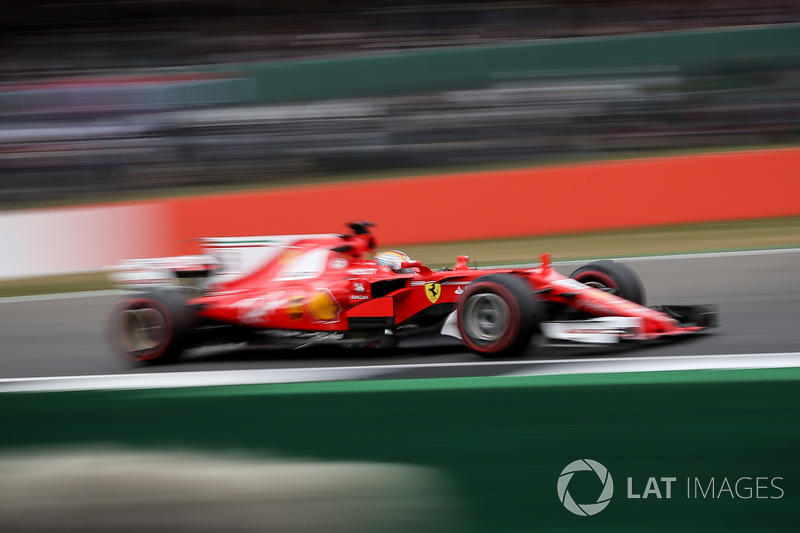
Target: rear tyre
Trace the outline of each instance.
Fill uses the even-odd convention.
[[[640,305],[645,305],[645,292],[639,276],[627,265],[609,260],[602,260],[590,263],[575,270],[570,277],[586,285],[606,291]]]
[[[192,315],[184,304],[184,299],[173,291],[150,292],[122,301],[112,312],[109,325],[109,341],[114,351],[130,363],[139,364],[164,364],[176,361],[185,349],[192,324]]]
[[[471,283],[457,303],[457,326],[463,342],[468,349],[485,358],[496,358],[516,355],[524,349],[534,336],[540,336],[541,302],[536,299],[530,286],[523,278],[508,274],[495,274],[482,277]]]

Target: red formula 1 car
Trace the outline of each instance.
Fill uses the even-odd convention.
[[[114,268],[112,278],[118,285],[136,290],[113,310],[110,322],[110,339],[115,350],[133,362],[160,363],[175,361],[188,347],[224,343],[245,343],[285,348],[330,343],[354,347],[391,345],[409,336],[435,332],[459,338],[468,349],[486,358],[513,356],[536,339],[597,343],[646,340],[698,332],[717,325],[717,308],[709,305],[644,307],[644,291],[636,274],[626,265],[606,260],[587,264],[566,277],[552,269],[546,253],[536,268],[470,269],[467,256],[460,256],[453,267],[435,271],[395,250],[369,258],[376,244],[368,222],[350,224],[351,233],[204,240],[206,255],[128,261]]]

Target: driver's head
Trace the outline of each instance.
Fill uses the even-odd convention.
[[[381,265],[389,266],[394,272],[400,272],[402,269],[402,263],[411,261],[408,255],[398,250],[390,250],[392,251],[381,252],[375,255],[375,260]]]

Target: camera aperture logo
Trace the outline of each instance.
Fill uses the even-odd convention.
[[[736,477],[728,476],[722,477],[688,476],[684,479],[678,476],[646,476],[646,483],[641,476],[636,477],[628,476],[626,498],[631,503],[648,499],[667,500],[678,498],[700,501],[728,500],[782,500],[785,494],[783,487],[784,478],[780,476],[759,476],[751,474]],[[568,464],[558,476],[557,490],[560,502],[570,512],[579,516],[593,516],[604,510],[610,502],[613,495],[614,485],[611,475],[603,464],[590,459],[580,459]],[[595,502],[581,503],[576,502],[569,490],[569,485],[576,473],[582,476],[580,481],[573,486],[573,493],[578,495],[580,500],[593,496],[596,490],[601,491]],[[603,488],[598,488],[592,476],[597,476]]]
[[[561,473],[558,480],[557,488],[559,499],[566,509],[575,514],[581,516],[591,516],[597,514],[607,507],[613,495],[614,486],[612,477],[606,468],[601,464],[596,461],[589,459],[580,459],[568,464]],[[568,486],[575,473],[583,471],[587,471],[594,472],[597,476],[602,484],[602,490],[595,503],[577,504],[568,491]]]

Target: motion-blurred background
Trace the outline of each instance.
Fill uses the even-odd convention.
[[[591,159],[674,150],[761,146],[798,142],[800,132],[800,4],[789,0],[595,1],[419,1],[415,2],[279,0],[29,0],[4,2],[0,36],[0,205],[11,208],[49,200],[79,201],[125,195],[134,190],[180,190],[184,187],[250,185],[286,179],[299,183],[313,176],[490,164],[494,166]]]
[[[349,178],[485,169],[799,144],[800,140],[800,2],[789,0],[541,0],[537,1],[435,0],[7,0],[0,4],[0,296],[58,292],[54,297],[0,301],[0,495],[0,531],[297,531],[470,531],[599,530],[724,531],[796,530],[799,498],[797,368],[715,371],[609,374],[602,358],[592,359],[603,376],[534,376],[559,370],[560,352],[529,352],[525,367],[482,366],[466,353],[403,352],[391,355],[212,353],[167,373],[264,369],[301,371],[330,366],[355,369],[400,363],[378,381],[183,388],[73,392],[73,387],[113,387],[108,374],[159,372],[155,369],[130,369],[111,357],[104,338],[114,296],[104,293],[62,294],[108,287],[102,268],[126,258],[187,254],[199,237],[324,232],[356,216],[379,222],[378,238],[431,265],[467,252],[486,264],[531,261],[544,250],[558,259],[642,255],[705,250],[797,247],[798,242],[797,148],[664,162],[658,177],[646,173],[660,164],[632,164],[619,180],[609,164],[601,178],[582,167],[562,173],[496,177],[491,171],[451,184],[429,179],[438,189],[402,184],[294,190],[293,197],[251,192],[178,201],[87,206],[91,202]],[[798,356],[796,253],[637,262],[654,303],[720,303],[722,334],[642,350],[655,359],[721,357],[782,355],[788,360]],[[718,499],[624,500],[625,477],[636,477],[638,491],[656,474],[687,479],[780,479],[787,498]],[[601,461],[617,478],[616,500],[603,515],[583,522],[564,510],[555,489],[564,466],[584,456]],[[40,377],[49,392],[8,393]],[[443,373],[416,373],[430,363],[442,363]],[[473,376],[459,381],[407,378]],[[74,206],[47,210],[23,209],[53,204]],[[691,224],[656,230],[640,226]]]

